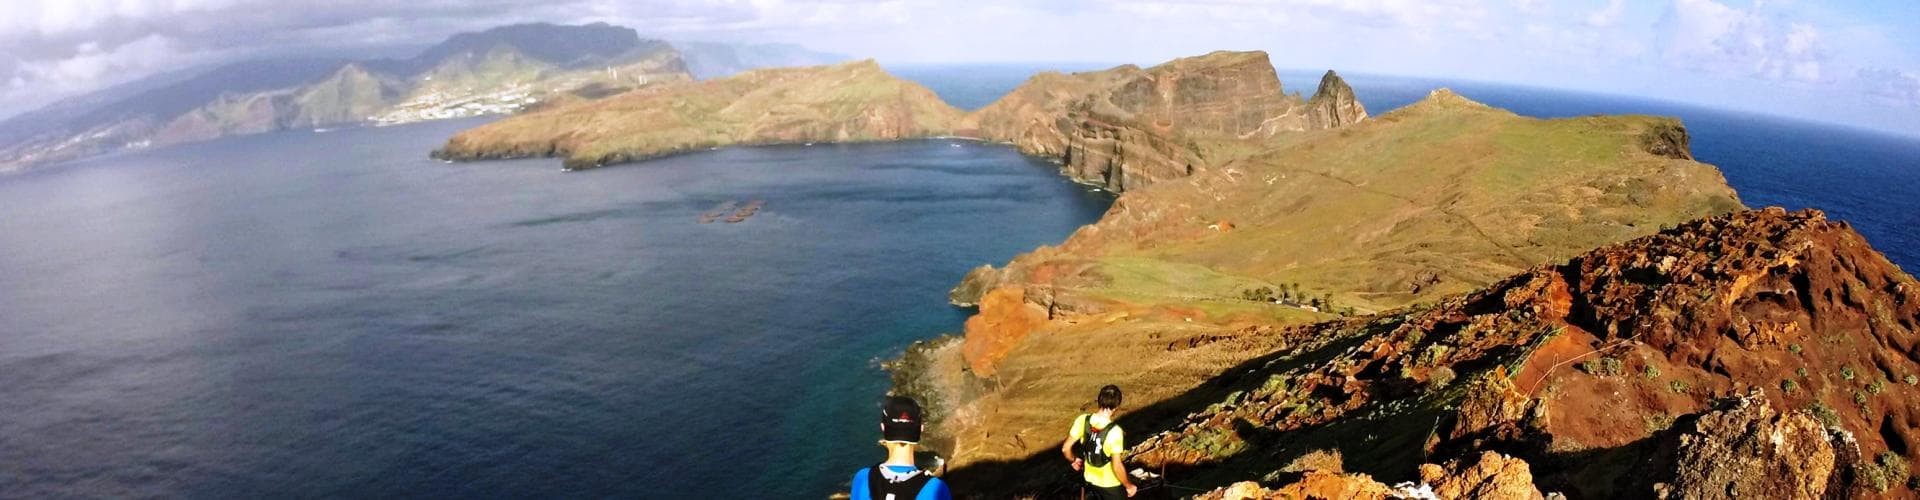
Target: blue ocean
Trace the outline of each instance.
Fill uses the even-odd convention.
[[[875,144],[730,148],[565,175],[551,159],[443,165],[424,156],[445,137],[480,120],[396,127],[268,134],[92,160],[0,178],[0,381],[0,497],[820,497],[842,486],[853,470],[879,459],[872,410],[887,381],[875,364],[913,341],[958,330],[966,312],[947,306],[944,294],[968,269],[1060,240],[1107,209],[1111,198],[1069,183],[1050,165],[1001,146],[943,139]],[[1538,117],[1630,112],[1675,115],[1686,121],[1699,159],[1719,166],[1749,205],[1813,206],[1851,223],[1908,270],[1920,264],[1920,139],[1647,100],[1463,82],[1347,75],[1371,113],[1381,114],[1445,85],[1477,100]],[[963,108],[983,106],[1025,79],[1038,65],[897,68]],[[743,222],[699,222],[703,214],[756,201],[765,207]],[[1319,73],[1285,73],[1287,87],[1310,93]]]

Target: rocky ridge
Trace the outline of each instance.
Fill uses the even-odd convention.
[[[1128,398],[1149,409],[1190,396],[1191,390],[1269,351],[1254,341],[1291,327],[1387,311],[1470,292],[1536,266],[1575,257],[1596,247],[1651,234],[1666,226],[1736,210],[1741,204],[1713,167],[1649,151],[1647,136],[1680,129],[1671,119],[1633,116],[1538,120],[1487,107],[1441,89],[1417,104],[1342,129],[1277,136],[1264,149],[1212,171],[1123,193],[1103,220],[1081,229],[1060,246],[1037,249],[1000,268],[976,269],[952,296],[954,302],[979,304],[960,341],[929,347],[915,383],[922,395],[942,401],[935,432],[960,468],[1016,461],[1042,450],[1057,430],[1059,416],[1085,404],[1086,394],[1109,382],[1129,388]]]
[[[1492,452],[1526,467],[1492,466],[1498,497],[1532,496],[1522,485],[1579,498],[1746,498],[1750,497],[1815,498],[1910,495],[1915,376],[1920,370],[1920,284],[1871,248],[1853,229],[1816,211],[1788,212],[1775,208],[1706,218],[1519,274],[1478,291],[1395,312],[1168,345],[1169,352],[1215,343],[1260,354],[1177,396],[1134,411],[1121,424],[1151,433],[1131,450],[1137,466],[1183,488],[1219,488],[1254,477],[1266,484],[1352,482],[1349,472],[1440,487]],[[1060,469],[1057,458],[1040,452],[1027,458],[961,467],[951,477],[991,484],[1008,471]],[[1341,460],[1304,478],[1291,465],[1329,453]],[[1056,491],[1041,479],[1009,485],[998,493]],[[1276,494],[1241,486],[1252,497]],[[1067,477],[1038,472],[1018,477]]]

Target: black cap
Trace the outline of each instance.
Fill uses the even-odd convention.
[[[890,396],[883,402],[881,424],[883,440],[900,442],[917,443],[920,439],[922,428],[922,410],[915,400],[906,397]]]

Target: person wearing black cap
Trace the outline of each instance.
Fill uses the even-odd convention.
[[[929,473],[918,468],[915,459],[915,453],[922,430],[922,412],[917,402],[910,398],[891,396],[883,403],[880,425],[882,435],[881,446],[887,450],[888,456],[885,462],[856,472],[851,483],[850,500],[951,500],[951,494],[945,482]]]

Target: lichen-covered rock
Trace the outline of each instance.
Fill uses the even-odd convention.
[[[1453,460],[1444,465],[1426,464],[1420,467],[1420,480],[1431,487],[1433,492],[1440,498],[1454,499],[1513,500],[1534,500],[1544,498],[1535,486],[1529,464],[1523,460],[1488,451],[1482,453],[1473,460]]]
[[[1321,471],[1312,471],[1305,474],[1301,479],[1288,485],[1272,489],[1265,488],[1254,482],[1241,482],[1197,496],[1195,500],[1376,500],[1394,498],[1392,488],[1376,481],[1366,474],[1344,474]]]
[[[1733,399],[1726,408],[1709,412],[1681,424],[1665,442],[1671,456],[1671,464],[1653,471],[1657,481],[1652,488],[1656,497],[1663,499],[1729,499],[1752,498],[1807,499],[1823,498],[1829,491],[1845,491],[1848,478],[1845,471],[1837,467],[1836,447],[1827,431],[1811,417],[1801,413],[1779,413],[1762,397]]]
[[[1420,467],[1420,481],[1391,486],[1378,482],[1367,474],[1309,471],[1296,481],[1277,488],[1266,488],[1254,482],[1242,482],[1214,490],[1195,498],[1205,500],[1281,499],[1290,500],[1315,499],[1364,499],[1419,498],[1499,500],[1535,500],[1545,498],[1534,485],[1530,467],[1525,461],[1492,452],[1485,452],[1471,460],[1453,460],[1444,465],[1425,464]]]

